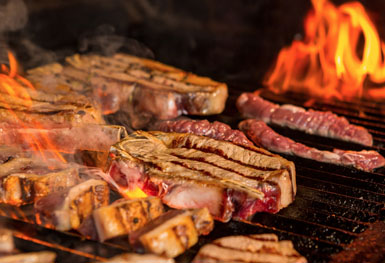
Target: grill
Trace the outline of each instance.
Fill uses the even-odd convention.
[[[157,60],[228,83],[230,94],[224,114],[208,117],[210,121],[219,120],[236,128],[240,118],[235,107],[235,101],[242,91],[254,91],[282,46],[289,44],[295,34],[301,31],[302,18],[310,7],[310,0],[280,1],[224,1],[219,7],[217,1],[179,1],[171,0],[105,1],[101,0],[37,1],[25,0],[29,12],[29,21],[23,30],[0,35],[16,53],[21,64],[28,68],[57,60],[62,61],[64,57],[80,51],[108,51],[104,44],[109,43],[114,51],[114,37],[119,36],[129,37],[143,42],[147,49],[128,38],[121,49],[137,55],[152,57],[152,50]],[[206,236],[201,236],[197,244],[175,260],[181,263],[190,262],[202,245],[222,236],[241,234],[274,233],[281,239],[292,240],[296,249],[311,262],[385,262],[385,167],[370,173],[350,168],[321,163],[297,157],[282,155],[288,159],[294,161],[296,166],[298,191],[295,202],[277,214],[257,214],[248,223],[232,221],[226,224],[217,222],[213,232]],[[57,263],[102,261],[117,254],[132,250],[125,238],[103,243],[86,240],[74,232],[63,233],[38,226],[34,223],[33,206],[18,208],[0,204],[0,224],[14,231],[16,247],[22,252],[52,250],[58,254]],[[261,96],[271,101],[282,104],[288,103],[320,110],[330,110],[347,118],[350,122],[368,128],[374,138],[374,149],[385,155],[385,104],[368,101],[311,100],[303,94],[290,93],[278,95],[263,89]],[[297,141],[316,148],[330,150],[334,148],[361,150],[362,146],[330,139],[326,139],[283,128],[273,127],[276,131]],[[384,10],[383,0],[364,1],[370,10]],[[127,121],[123,115],[108,116],[108,123],[124,125]],[[384,16],[380,13],[376,24],[383,25]],[[383,27],[379,27],[381,35],[385,35]],[[91,45],[82,48],[87,41]],[[335,0],[339,3],[346,0]]]
[[[292,240],[297,250],[307,258],[309,262],[379,262],[384,259],[385,249],[385,167],[372,172],[365,172],[350,168],[328,164],[291,156],[283,156],[296,163],[298,191],[295,202],[277,214],[256,214],[249,223],[232,221],[226,224],[217,222],[214,230],[210,235],[201,237],[198,244],[177,258],[177,262],[190,262],[201,246],[217,238],[229,235],[263,233],[276,233],[280,239]],[[102,260],[125,251],[132,251],[127,241],[122,238],[111,242],[101,243],[83,239],[77,233],[63,233],[47,229],[34,225],[33,207],[18,208],[2,205],[0,211],[4,224],[15,231],[16,246],[23,251],[32,251],[46,249],[55,250],[58,254],[58,262],[88,262],[92,260]],[[379,103],[362,101],[358,102],[323,101],[311,102],[303,95],[291,93],[284,96],[274,94],[267,90],[263,90],[260,96],[280,104],[289,103],[302,106],[312,103],[312,108],[322,110],[330,110],[346,117],[352,122],[367,127],[374,136],[374,149],[385,155],[384,143],[385,137],[384,107]],[[279,133],[311,146],[327,150],[337,147],[344,149],[359,149],[363,147],[354,144],[322,138],[287,129],[272,127]],[[235,127],[240,119],[234,107],[236,98],[245,87],[236,88],[230,84],[230,96],[226,110],[222,115],[210,117],[210,119],[223,121]]]

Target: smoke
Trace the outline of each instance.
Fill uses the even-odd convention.
[[[0,32],[13,31],[19,30],[23,28],[26,24],[28,20],[28,11],[26,6],[23,0],[1,0],[0,3]]]
[[[0,64],[8,64],[8,57],[7,52],[9,49],[5,36],[5,33],[10,32],[16,31],[22,29],[27,24],[28,18],[28,11],[26,6],[23,0],[0,0]]]
[[[153,52],[147,47],[145,45],[134,39],[124,37],[116,34],[114,26],[108,25],[101,25],[92,32],[87,32],[84,36],[80,38],[79,45],[79,52],[94,52],[99,53],[106,56],[110,56],[120,51],[141,57],[150,58],[154,58]]]

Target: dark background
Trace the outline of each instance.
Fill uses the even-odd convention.
[[[5,30],[4,34],[9,47],[14,50],[26,69],[63,58],[76,52],[91,52],[112,53],[118,49],[141,56],[148,57],[203,75],[208,76],[220,81],[244,83],[259,86],[266,71],[272,66],[279,50],[284,46],[290,44],[293,39],[302,37],[304,16],[311,7],[311,0],[244,0],[240,1],[228,0],[217,1],[211,0],[127,0],[57,0],[24,0],[28,13],[28,21],[21,30]],[[380,35],[385,36],[385,18],[381,16],[385,9],[385,0],[367,0],[362,2],[380,31]],[[18,2],[22,0],[0,1],[1,5],[6,6],[12,1]],[[338,5],[346,1],[331,1]]]

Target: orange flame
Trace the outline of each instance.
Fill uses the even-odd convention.
[[[8,51],[9,64],[9,68],[3,64],[1,65],[0,82],[0,91],[9,95],[20,99],[26,107],[30,108],[32,105],[32,101],[27,89],[35,90],[32,84],[26,79],[18,75],[18,65],[16,60],[12,53]],[[56,148],[47,135],[41,132],[40,136],[51,152],[43,151],[45,150],[42,145],[40,140],[34,134],[30,135],[30,137],[24,136],[24,140],[29,146],[33,150],[40,154],[42,158],[46,161],[52,158],[64,163],[66,163],[66,161]],[[18,122],[21,128],[30,128],[19,119],[17,115],[12,108],[5,99],[0,96],[0,100],[5,106],[9,110],[9,114],[11,114]],[[42,129],[42,125],[37,121],[34,123],[34,127]]]
[[[337,7],[332,4],[327,0],[312,0],[314,10],[310,11],[305,19],[305,41],[294,41],[290,47],[283,48],[280,52],[274,70],[267,75],[265,82],[274,92],[285,92],[292,89],[314,95],[319,97],[343,99],[357,97],[370,97],[385,98],[385,64],[384,60],[385,50],[385,44],[381,41],[373,23],[360,3],[356,2],[347,3]],[[382,85],[381,89],[374,87]]]

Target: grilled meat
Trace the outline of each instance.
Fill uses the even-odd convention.
[[[0,228],[0,257],[4,254],[8,254],[13,252],[15,248],[12,231],[8,229],[4,228]]]
[[[64,67],[56,63],[48,65],[29,71],[28,79],[32,80],[40,86],[64,86],[95,98],[102,108],[105,115],[121,109],[129,114],[132,126],[136,128],[144,127],[151,119],[172,119],[182,114],[199,115],[217,114],[223,111],[227,95],[227,88],[225,84],[216,82],[208,78],[200,77],[166,65],[150,60],[123,54],[117,54],[111,57],[106,57],[95,55],[75,55],[67,58],[67,63]]]
[[[109,175],[120,188],[139,187],[149,195],[161,196],[163,202],[174,208],[198,208],[207,207],[217,220],[228,221],[232,217],[240,219],[245,219],[256,212],[276,212],[290,204],[293,200],[296,192],[295,173],[294,164],[277,155],[274,155],[263,149],[251,146],[242,146],[229,142],[215,140],[207,137],[180,133],[149,132],[137,131],[111,148],[110,157]]]
[[[61,191],[52,193],[38,200],[35,204],[36,222],[39,224],[62,231],[79,228],[83,221],[89,217],[94,209],[96,209],[102,206],[108,205],[109,201],[109,189],[107,183],[101,180],[91,179],[72,187]]]
[[[202,215],[207,215],[210,213],[197,210],[184,211],[182,210],[172,210],[174,211],[169,211],[152,221],[137,231],[131,234],[130,241],[138,251],[143,249],[148,252],[172,258],[179,255],[192,246],[197,243],[199,233],[207,233],[211,231],[213,226],[213,219],[205,217],[201,219],[197,219]],[[206,221],[208,219],[212,219],[206,224],[202,224],[202,220]],[[210,225],[210,230],[206,227]],[[203,229],[199,229],[202,227],[203,225]]]
[[[69,168],[61,171],[43,174],[21,173],[15,173],[0,177],[0,202],[12,205],[18,206],[32,203],[50,193],[76,185],[80,180],[77,169],[73,168]]]
[[[210,244],[204,245],[199,251],[192,263],[224,263],[228,262],[235,263],[305,263],[308,261],[303,257],[294,249],[291,241],[278,241],[278,237],[273,234],[258,234],[260,235],[238,236],[230,236],[221,238],[216,240]]]
[[[53,252],[49,251],[42,251],[38,252],[33,252],[6,256],[0,257],[0,263],[54,263],[56,256],[57,255]]]
[[[108,259],[107,261],[103,261],[103,262],[108,263],[172,263],[176,262],[172,259],[166,258],[160,256],[149,254],[142,254],[129,253],[125,254],[119,255]]]
[[[316,160],[316,161],[348,166],[352,166],[358,169],[369,171],[385,165],[385,159],[382,155],[375,151],[369,151],[365,150],[359,151],[353,151],[337,149],[333,149],[333,152],[321,150],[298,143],[284,136],[278,134],[269,127],[262,121],[258,121],[254,119],[250,119],[241,122],[239,125],[240,129],[246,133],[248,137],[252,139],[256,143],[272,151],[299,156],[304,158]]]
[[[253,93],[243,93],[237,100],[237,107],[244,117],[251,118],[256,118],[257,120],[261,120],[267,123],[272,123],[281,126],[303,131],[307,133],[356,143],[368,146],[372,146],[373,142],[372,135],[363,127],[350,124],[346,118],[337,116],[331,112],[327,112],[308,110],[292,105],[277,105],[265,100]]]
[[[40,128],[62,127],[66,127],[83,123],[104,123],[100,110],[96,107],[92,101],[85,96],[75,92],[73,92],[58,86],[56,90],[50,90],[32,89],[25,87],[24,94],[25,98],[15,96],[11,96],[4,91],[0,90],[0,94],[3,100],[0,103],[0,120],[6,123],[22,127],[35,127],[38,122]]]
[[[246,145],[253,146],[253,144],[241,131],[237,130],[233,130],[229,125],[216,121],[212,123],[206,120],[196,120],[182,119],[184,120],[168,121],[162,121],[157,123],[151,127],[151,130],[157,130],[165,132],[190,133],[192,134],[206,136],[214,139],[228,141],[232,142],[236,144]]]
[[[52,150],[53,147],[62,152],[73,153],[77,150],[104,151],[108,151],[110,146],[126,136],[127,133],[124,127],[119,126],[92,124],[84,124],[76,126],[47,129],[33,128],[27,128],[13,127],[7,124],[0,124],[0,143],[7,145],[18,145],[26,148],[30,147],[31,139],[32,137],[34,144],[38,143],[42,149]]]
[[[143,226],[149,221],[161,215],[164,211],[163,205],[160,199],[152,197],[142,199],[126,200],[119,200],[110,205],[99,208],[93,211],[93,217],[98,234],[99,240],[103,241],[112,238],[128,234],[138,229]]]

